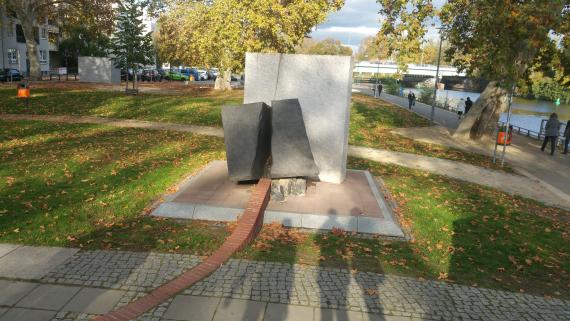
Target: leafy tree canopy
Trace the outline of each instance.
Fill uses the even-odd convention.
[[[224,69],[243,70],[246,52],[277,52],[288,53],[293,52],[313,27],[324,21],[329,13],[342,7],[344,0],[249,0],[237,1],[231,0],[195,1],[173,0],[168,5],[168,9],[160,18],[158,24],[159,32],[156,39],[158,53],[161,60],[192,65],[215,66]]]
[[[361,42],[358,53],[356,55],[356,60],[361,61],[388,60],[390,57],[388,50],[381,33],[377,37],[371,36],[365,37]]]
[[[316,41],[307,37],[303,42],[301,46],[296,49],[296,53],[302,54],[325,55],[338,55],[351,56],[353,52],[351,48],[343,45],[339,40],[332,38],[328,38],[320,41]]]
[[[446,2],[439,10],[435,8],[432,0],[377,0],[382,7],[381,12],[386,18],[382,26],[380,34],[387,39],[389,50],[397,54],[399,62],[418,55],[427,30],[432,21],[441,21],[442,32],[449,45],[446,51],[446,57],[456,66],[473,76],[478,76],[504,84],[511,84],[528,75],[530,67],[542,59],[551,63],[555,56],[560,66],[568,76],[568,58],[570,27],[570,9],[568,0],[522,0],[518,1],[500,0],[455,0]]]

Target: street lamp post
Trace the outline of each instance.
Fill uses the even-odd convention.
[[[440,37],[438,56],[436,72],[435,80],[434,97],[431,110],[430,119],[430,121],[433,125],[434,121],[435,113],[435,109],[437,98],[437,94],[439,79],[439,73],[441,58],[441,52],[443,39],[443,35],[441,32],[444,28],[436,28],[440,30]]]

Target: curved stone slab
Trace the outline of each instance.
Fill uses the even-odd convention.
[[[319,172],[314,160],[310,144],[308,139],[300,104],[298,99],[288,99],[272,101],[272,118],[271,151],[272,155],[271,178],[303,177],[316,177]]]
[[[260,102],[235,106],[223,106],[221,111],[229,176],[230,180],[235,181],[240,181],[257,180],[263,176],[267,160],[270,154],[270,111],[268,106],[264,103]]]

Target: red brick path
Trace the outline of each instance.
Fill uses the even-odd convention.
[[[269,191],[271,184],[271,180],[263,178],[256,185],[251,195],[244,213],[233,233],[229,236],[221,247],[213,253],[210,257],[200,264],[167,283],[157,288],[145,296],[127,305],[109,313],[95,318],[94,321],[124,321],[131,320],[135,318],[206,277],[213,272],[232,256],[233,253],[242,249],[254,239],[262,226],[263,218],[263,214],[269,200]]]

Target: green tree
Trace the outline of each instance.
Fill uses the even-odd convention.
[[[117,26],[112,38],[112,49],[111,51],[114,56],[115,65],[119,68],[128,69],[132,69],[133,73],[133,90],[136,90],[137,73],[138,67],[153,63],[154,55],[154,50],[152,42],[152,33],[143,34],[144,26],[142,20],[142,16],[145,3],[137,0],[124,0],[119,3],[117,19]],[[128,90],[128,76],[127,78],[126,90]]]
[[[111,41],[109,36],[102,32],[96,27],[85,25],[66,25],[60,29],[63,39],[58,46],[60,51],[66,59],[66,66],[77,66],[77,61],[79,56],[83,56],[106,57],[111,48]]]
[[[356,60],[360,61],[387,60],[390,58],[388,48],[382,35],[375,36],[369,36],[362,39],[359,49],[358,53],[356,55]]]
[[[431,0],[378,0],[382,7],[381,12],[386,18],[380,32],[386,37],[390,52],[397,52],[398,60],[401,65],[405,59],[419,54],[429,24],[433,18],[441,19],[442,31],[449,45],[445,53],[453,65],[466,72],[469,76],[482,77],[491,81],[471,110],[454,134],[458,137],[477,139],[492,133],[501,112],[505,111],[507,90],[511,88],[518,80],[528,76],[530,68],[540,59],[548,56],[541,52],[541,48],[552,48],[558,55],[564,47],[553,45],[557,38],[551,35],[561,35],[567,48],[569,32],[568,24],[570,9],[567,0],[523,0],[519,1],[497,0],[459,0],[446,2],[440,10],[436,10]]]
[[[46,18],[50,16],[63,16],[65,20],[66,18],[74,19],[73,16],[85,18],[95,22],[102,29],[109,29],[112,27],[114,15],[112,8],[112,4],[116,0],[0,0],[0,6],[5,5],[9,10],[13,11],[20,22],[26,40],[26,44],[30,66],[29,74],[31,79],[38,79],[42,76],[39,61],[39,52],[34,35],[34,26],[36,22],[44,23]]]
[[[302,54],[321,55],[338,55],[351,56],[353,52],[351,48],[343,45],[339,40],[332,38],[328,38],[320,41],[316,41],[309,38],[305,38],[305,39],[300,47],[296,49],[296,53]]]
[[[330,11],[337,10],[344,4],[344,0],[315,0],[311,1],[301,0],[250,0],[184,1],[180,0],[170,4],[169,8],[158,20],[158,34],[156,38],[158,54],[161,60],[173,63],[220,68],[224,72],[216,81],[216,89],[231,89],[229,82],[232,70],[236,71],[243,70],[246,52],[272,52],[291,53],[311,31],[313,27],[324,21]]]

